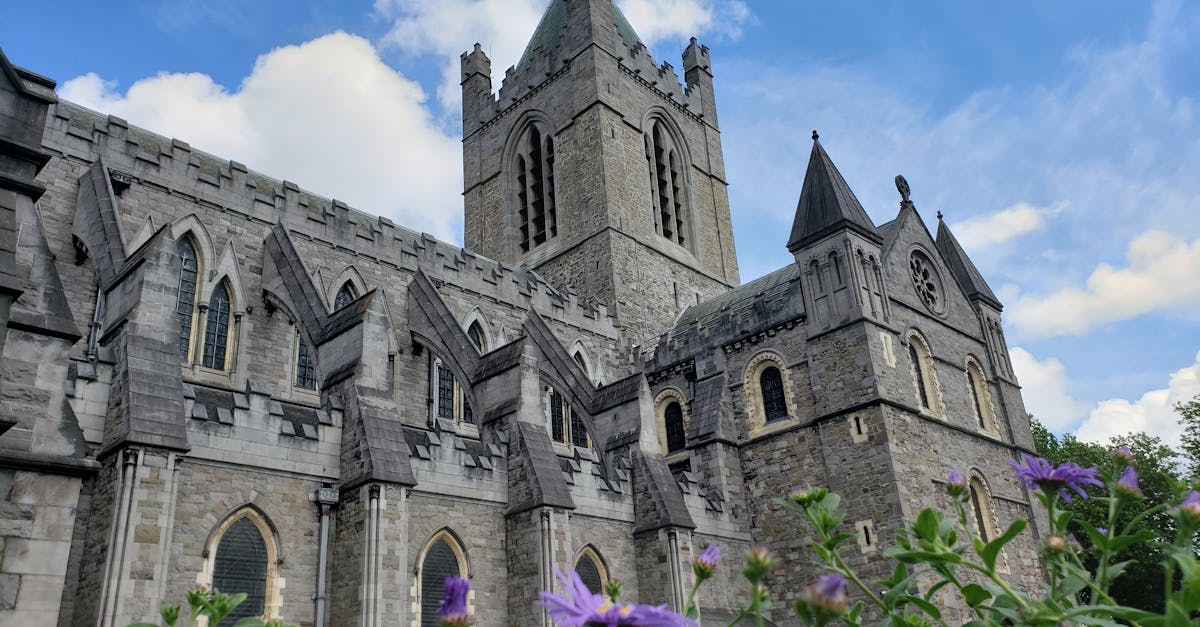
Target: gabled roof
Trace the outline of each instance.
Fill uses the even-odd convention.
[[[787,248],[793,253],[806,245],[843,228],[853,230],[881,244],[882,238],[871,220],[834,164],[819,142],[815,130],[813,136],[814,141]]]
[[[939,213],[939,223],[935,243],[944,260],[966,295],[971,299],[978,298],[990,304],[998,309],[1003,309],[1001,304],[976,267],[967,255],[950,230],[941,219]]]
[[[523,69],[531,63],[536,51],[541,50],[547,54],[554,55],[566,40],[569,23],[568,16],[568,4],[573,1],[588,1],[586,0],[552,0],[547,8],[521,56],[517,65],[518,69]],[[645,47],[631,25],[615,3],[610,3],[613,17],[613,23],[619,37],[627,48]]]

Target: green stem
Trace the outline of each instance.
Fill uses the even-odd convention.
[[[1105,546],[1101,553],[1097,577],[1097,585],[1106,590],[1108,589],[1107,577],[1108,565],[1111,553],[1109,546],[1113,537],[1115,520],[1118,500],[1117,497],[1110,497],[1105,531],[1106,539]]]

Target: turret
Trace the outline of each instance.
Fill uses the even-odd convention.
[[[492,89],[491,74],[491,61],[483,51],[480,44],[476,43],[472,52],[464,52],[461,56],[461,78],[463,125],[464,136],[474,131],[495,112],[496,102]]]
[[[881,322],[887,320],[887,302],[881,267],[881,250],[883,238],[820,143],[818,134],[813,131],[813,146],[799,200],[788,246],[803,274],[803,284],[808,324],[814,333],[862,317]]]
[[[693,36],[683,54],[684,74],[687,91],[688,103],[692,110],[703,118],[714,130],[719,128],[713,86],[713,76],[710,55],[708,47],[698,43],[697,39]]]

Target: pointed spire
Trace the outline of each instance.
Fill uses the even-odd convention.
[[[515,67],[524,69],[531,65],[538,54],[545,54],[552,57],[557,56],[561,48],[571,53],[580,45],[586,43],[583,38],[591,39],[596,37],[598,25],[592,24],[591,33],[573,33],[575,22],[570,19],[572,10],[588,11],[589,20],[595,20],[605,14],[611,15],[611,24],[607,24],[603,30],[614,29],[619,42],[631,50],[640,47],[645,47],[631,25],[620,10],[612,0],[551,0],[536,29]]]
[[[882,243],[882,237],[819,141],[819,136],[814,129],[812,137],[814,142],[801,192],[791,233],[787,247],[793,253],[808,244],[843,228],[853,230],[878,243]]]
[[[935,243],[938,250],[966,295],[972,300],[979,299],[993,306],[998,310],[1003,309],[1001,304],[976,267],[967,255],[942,218],[941,212],[938,212],[938,226]]]

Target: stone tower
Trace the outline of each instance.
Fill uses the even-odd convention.
[[[552,0],[518,64],[508,69],[497,98],[492,91],[490,60],[478,45],[462,57],[465,229],[466,247],[511,265],[535,270],[557,288],[575,293],[584,301],[607,306],[629,341],[638,342],[670,326],[682,310],[739,284],[708,48],[693,39],[683,54],[685,85],[681,85],[671,64],[656,64],[630,25],[611,0]]]

